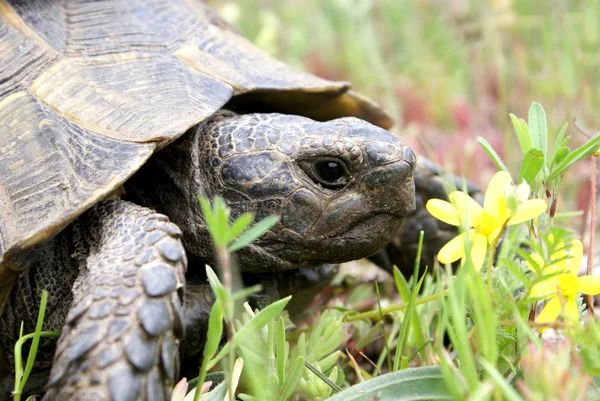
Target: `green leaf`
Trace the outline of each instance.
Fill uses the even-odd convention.
[[[211,230],[211,234],[213,238],[214,242],[216,246],[227,246],[226,238],[226,234],[229,226],[229,217],[230,211],[222,197],[215,197],[213,204],[213,212],[214,224]]]
[[[327,371],[321,367],[318,363],[312,364],[305,360],[305,367],[312,373],[320,379],[321,383],[314,383],[318,386],[321,384],[330,388],[328,395],[332,389],[335,393],[340,392],[343,390],[335,383],[335,379],[331,380],[322,372]],[[320,393],[322,394],[323,392],[321,389]]]
[[[369,344],[375,341],[380,338],[379,332],[380,330],[380,326],[378,325],[373,325],[362,337],[358,343],[356,347],[356,349],[363,349]]]
[[[203,357],[198,379],[198,383],[204,383],[208,367],[209,362],[218,349],[223,331],[223,309],[220,301],[216,300],[211,309],[208,326],[206,341],[203,352]],[[194,397],[194,401],[199,400],[199,391],[197,391]]]
[[[228,244],[244,231],[252,222],[254,219],[254,215],[251,213],[244,213],[235,220],[227,232],[225,236],[225,243]]]
[[[524,155],[520,170],[518,183],[520,183],[524,180],[533,188],[533,183],[537,175],[542,168],[544,164],[544,153],[540,150],[536,148],[531,148]]]
[[[519,394],[498,371],[494,366],[494,365],[487,361],[488,360],[481,359],[480,362],[482,366],[490,378],[496,385],[497,388],[499,388],[503,395],[503,399],[509,401],[522,401],[523,399]]]
[[[279,397],[279,401],[284,401],[288,400],[295,391],[302,376],[304,371],[305,363],[304,357],[298,356],[295,360],[292,366],[290,373],[287,378],[283,384],[283,387]]]
[[[569,148],[567,147],[560,147],[555,153],[553,159],[551,163],[551,169],[555,166],[560,164],[570,153],[571,152]]]
[[[226,372],[220,371],[216,371],[218,372],[212,372],[207,374],[204,381],[211,381],[213,386],[216,386],[221,383],[225,381],[226,381]],[[193,379],[188,381],[188,394],[193,388],[197,387],[198,381],[198,376]]]
[[[233,294],[231,298],[234,301],[242,300],[246,300],[249,296],[259,292],[263,289],[261,284],[257,284],[250,287],[243,288]]]
[[[547,129],[546,114],[541,104],[534,102],[530,105],[528,120],[528,125],[532,143],[535,148],[540,149],[545,155],[547,152]]]
[[[402,294],[402,298],[408,305],[402,323],[402,325],[396,346],[393,370],[396,371],[400,369],[400,365],[403,348],[408,337],[408,332],[412,319],[419,319],[415,312],[415,302],[426,274],[423,274],[420,279],[412,290],[412,294],[408,290],[408,286],[404,278],[397,267],[395,265],[394,268],[393,273],[398,291]],[[421,333],[417,333],[417,337],[420,337],[420,343],[417,344],[418,348],[422,348],[424,341]],[[419,247],[422,248],[423,238],[423,231],[421,231],[419,242]],[[416,326],[415,331],[421,329],[420,326]]]
[[[265,376],[264,356],[256,354],[257,350],[253,350],[246,346],[250,344],[241,344],[236,350],[238,355],[242,357],[246,366],[252,366],[252,368],[245,371],[245,376],[246,388],[252,391],[254,399],[259,400],[268,399],[267,393],[273,392],[273,388],[269,386],[267,378]],[[246,399],[250,399],[244,396],[239,398]],[[275,377],[275,380],[271,380],[272,383],[277,380]],[[244,339],[246,340],[253,341],[252,339]]]
[[[287,351],[286,342],[285,324],[284,319],[280,317],[276,327],[277,332],[276,337],[276,356],[277,376],[280,383],[284,383],[286,378],[285,372],[286,372]]]
[[[565,137],[560,144],[560,147],[566,147],[568,144],[571,138],[570,134],[569,136]]]
[[[16,401],[20,400],[20,396],[25,386],[33,367],[37,353],[40,339],[42,337],[58,337],[61,333],[50,331],[42,331],[42,327],[44,318],[48,295],[47,291],[43,289],[41,296],[40,306],[34,333],[21,337],[15,344],[15,358],[15,392],[14,396]],[[29,350],[25,368],[22,370],[21,358],[22,360],[21,351],[24,342],[32,338],[32,342]]]
[[[256,333],[277,316],[285,307],[291,298],[291,296],[288,296],[269,305],[260,311],[239,330],[235,334],[229,342],[225,344],[217,356],[209,362],[208,369],[209,369],[216,365],[229,351],[231,347],[231,343],[235,343],[239,342],[239,339],[252,334]]]
[[[22,393],[22,391],[26,384],[26,380],[23,380],[23,372],[21,351],[24,343],[29,340],[37,337],[41,338],[50,337],[56,338],[60,337],[61,333],[56,331],[42,331],[38,333],[35,332],[22,336],[19,339],[15,344],[14,351],[15,349],[15,366],[19,368],[15,370],[15,388],[13,391],[13,401],[19,401]]]
[[[502,171],[508,171],[508,168],[505,166],[500,157],[495,151],[489,142],[482,137],[477,137],[477,141],[483,148],[499,170]]]
[[[469,333],[469,328],[465,319],[467,314],[466,289],[467,285],[465,284],[470,269],[472,269],[472,264],[469,259],[455,276],[455,278],[448,287],[448,295],[443,300],[440,309],[446,311],[441,327],[447,333],[457,357],[460,361],[459,369],[469,388],[475,388],[479,380],[476,358],[472,351],[471,339]],[[450,265],[446,265],[446,270],[449,276],[452,274]]]
[[[202,401],[224,401],[226,396],[227,390],[227,382],[223,381],[216,387],[213,390],[206,394],[202,396]]]
[[[318,364],[321,368],[323,372],[326,372],[333,368],[341,355],[341,351],[338,350],[323,358],[319,361],[318,360]]]
[[[200,195],[199,195],[198,199],[200,204],[204,220],[210,233],[214,230],[215,223],[215,219],[213,214],[213,210],[208,199]]]
[[[439,400],[454,400],[447,388],[439,367],[437,366],[427,366],[425,367],[410,368],[403,370],[382,375],[372,379],[353,386],[327,399],[327,401],[370,401],[374,399],[380,401]]]
[[[566,131],[568,127],[568,123],[565,122],[561,128],[558,134],[555,139],[553,147],[553,153],[552,158],[554,158],[554,155],[558,149],[566,145],[567,144],[563,145],[562,143],[565,138],[564,138]]]
[[[449,392],[454,395],[454,399],[458,400],[462,398],[467,391],[466,381],[450,356],[446,349],[440,349],[439,354],[441,365],[440,363],[440,368]]]
[[[524,154],[531,148],[533,147],[530,136],[528,127],[524,120],[520,119],[511,113],[510,116],[514,129],[517,135],[522,152]]]
[[[551,181],[559,176],[563,174],[575,163],[588,157],[597,151],[599,146],[600,140],[600,132],[598,132],[590,139],[585,143],[573,151],[559,164],[556,167],[549,175],[546,180]]]
[[[254,225],[246,231],[233,242],[228,248],[229,251],[232,252],[236,251],[251,243],[257,239],[261,236],[274,225],[276,224],[279,218],[276,216],[269,216],[260,221]]]
[[[495,386],[493,382],[489,380],[481,382],[479,386],[472,392],[469,395],[469,401],[488,401],[494,399],[492,396]]]
[[[221,282],[220,282],[218,277],[212,268],[208,265],[206,265],[205,268],[206,275],[210,285],[213,291],[222,286]]]
[[[212,268],[208,265],[206,265],[205,270],[210,286],[217,299],[225,305],[227,302],[228,295],[227,292],[221,283],[218,277]]]
[[[497,315],[489,312],[494,309],[494,307],[490,293],[487,288],[481,275],[474,275],[466,282],[469,295],[473,300],[471,318],[476,325],[478,331],[475,340],[478,345],[478,349],[486,360],[493,364],[497,362],[499,352],[497,334],[498,328]]]
[[[319,319],[319,323],[322,323],[319,328],[313,328],[310,335],[308,347],[309,351],[313,358],[306,358],[310,362],[314,362],[334,352],[342,343],[346,336],[341,319],[334,316],[327,312],[325,312]]]
[[[264,359],[266,353],[266,361],[264,360],[260,362],[266,362],[266,366],[265,372],[264,376],[266,376],[266,389],[275,388],[275,389],[279,388],[279,381],[276,375],[277,371],[277,367],[275,343],[276,339],[277,332],[276,331],[277,323],[274,319],[268,323],[267,328],[267,337],[266,348],[265,353],[262,354]],[[256,366],[255,364],[250,366]]]

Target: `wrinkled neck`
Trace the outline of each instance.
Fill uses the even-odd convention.
[[[201,145],[203,125],[191,129],[176,141],[154,155],[125,185],[126,194],[124,198],[140,205],[151,208],[168,216],[183,232],[183,243],[191,259],[195,259],[210,263],[214,259],[211,243],[205,228],[198,202],[198,194],[210,196],[213,183],[211,178],[204,174],[209,170],[202,163],[199,151]]]

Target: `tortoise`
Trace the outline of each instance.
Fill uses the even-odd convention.
[[[332,264],[373,255],[395,237],[409,249],[416,241],[415,225],[422,225],[423,196],[443,196],[439,170],[417,159],[410,148],[386,130],[394,122],[377,104],[351,90],[348,82],[332,82],[294,69],[260,51],[200,0],[102,0],[93,2],[69,0],[0,0],[0,291],[0,400],[9,399],[14,360],[13,347],[23,321],[25,334],[34,330],[42,289],[49,292],[44,329],[63,331],[58,342],[42,341],[29,392],[45,391],[44,400],[167,400],[178,375],[178,361],[199,350],[211,297],[202,274],[204,262],[215,266],[215,257],[196,196],[225,197],[234,217],[249,211],[259,219],[269,215],[279,215],[280,221],[260,239],[237,253],[237,268],[249,277],[274,277],[283,288],[301,276],[312,285],[330,276]],[[397,235],[406,216],[418,216],[408,231]],[[415,182],[426,191],[415,196]]]

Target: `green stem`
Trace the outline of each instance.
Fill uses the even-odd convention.
[[[19,339],[15,345],[15,381],[15,387],[13,391],[14,401],[19,401],[31,369],[27,373],[27,377],[24,377],[20,354],[21,353],[22,345],[26,341],[36,337],[36,333],[30,333],[30,334],[23,336]],[[56,331],[40,331],[39,334],[39,338],[44,337],[60,337],[61,333]],[[18,355],[19,355],[19,358],[16,357]],[[19,353],[17,355],[17,350]]]
[[[591,188],[590,211],[590,236],[587,269],[587,275],[593,275],[593,271],[595,234],[596,212],[596,156],[592,154],[591,161]],[[594,295],[586,295],[583,297],[588,308],[588,316],[595,316],[594,309]]]
[[[229,373],[227,381],[228,393],[230,397],[232,401],[234,392],[232,376],[235,360],[234,355],[235,349],[235,345],[232,340],[234,335],[233,322],[234,318],[233,313],[234,308],[232,298],[233,291],[230,253],[225,246],[216,246],[218,252],[220,265],[223,277],[223,285],[225,288],[227,295],[225,309],[227,339],[231,344],[231,348],[228,354],[228,369]]]
[[[382,313],[380,293],[377,281],[375,281],[375,286],[377,298],[377,304],[378,308],[377,309],[379,313],[379,318],[381,325],[383,336],[385,350],[386,354],[386,358],[388,366],[388,370],[392,372],[392,366],[390,352],[388,344],[388,339],[385,327],[383,320],[383,313]]]
[[[345,317],[344,320],[347,323],[365,319],[369,319],[375,321],[379,320],[380,313],[384,315],[399,311],[404,310],[408,307],[408,304],[404,303],[402,304],[392,305],[379,309],[353,315]],[[434,294],[430,296],[425,297],[415,301],[414,305],[420,305],[428,303],[439,299],[448,294],[448,290],[444,290],[442,293]]]
[[[14,350],[15,360],[15,374],[14,401],[20,401],[21,395],[33,367],[39,344],[40,337],[59,337],[61,333],[54,331],[42,331],[42,326],[44,318],[48,294],[47,291],[43,291],[41,296],[40,307],[36,324],[35,332],[21,337],[19,339],[15,344]],[[25,341],[30,339],[32,339],[32,343],[29,350],[26,365],[24,370],[22,364],[22,348]]]
[[[506,228],[506,222],[505,222],[500,232],[496,237],[490,250],[488,261],[487,272],[487,278],[488,292],[490,295],[493,294],[492,277],[492,270],[497,249],[500,239]]]

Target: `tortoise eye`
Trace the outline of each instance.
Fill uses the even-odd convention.
[[[335,158],[327,158],[325,159],[321,159],[301,162],[300,165],[310,178],[316,183],[328,189],[338,189],[344,187],[348,182],[350,175],[344,162]]]
[[[334,161],[322,161],[315,164],[315,171],[322,180],[328,182],[332,183],[337,181],[344,176],[344,168],[338,163]]]

